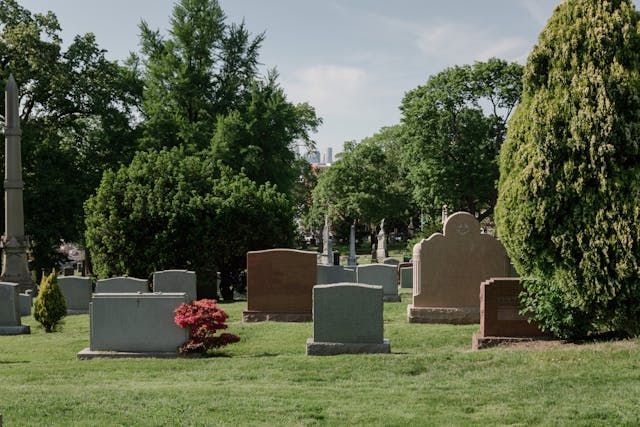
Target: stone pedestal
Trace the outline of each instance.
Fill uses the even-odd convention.
[[[417,307],[410,303],[407,307],[407,317],[409,323],[453,324],[478,324],[480,317],[479,308],[475,307]]]

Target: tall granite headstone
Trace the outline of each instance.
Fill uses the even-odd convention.
[[[3,250],[2,261],[2,271],[0,275],[0,281],[17,283],[19,291],[34,290],[35,284],[28,269],[27,257],[28,239],[24,232],[23,189],[21,153],[21,133],[19,111],[19,97],[17,85],[11,74],[6,87],[5,100],[5,117],[6,121],[4,130],[5,138],[5,179],[4,184],[5,206],[5,232],[0,240],[0,244]]]
[[[30,334],[30,327],[21,324],[21,320],[19,294],[19,285],[14,283],[0,282],[0,335],[9,335]]]
[[[357,265],[356,242],[356,228],[355,224],[352,224],[350,228],[349,254],[348,262],[348,266],[355,266]]]
[[[465,212],[459,212],[447,217],[442,234],[436,233],[414,246],[413,253],[414,273],[413,304],[408,306],[408,321],[416,323],[444,323],[463,324],[478,323],[480,319],[480,310],[479,291],[481,282],[493,277],[508,277],[511,270],[510,263],[503,245],[491,235],[480,233],[480,225],[473,215]]]
[[[323,249],[321,258],[322,264],[327,265],[334,265],[333,255],[332,242],[330,233],[331,223],[328,217],[329,216],[325,216],[325,224],[323,230],[323,234],[322,238],[323,242]]]
[[[380,262],[388,257],[387,238],[386,233],[384,228],[384,224],[385,220],[383,219],[380,225],[380,230],[377,236],[377,242],[376,259]]]

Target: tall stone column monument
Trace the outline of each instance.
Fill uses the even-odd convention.
[[[17,84],[11,74],[6,87],[5,100],[5,177],[4,184],[5,206],[5,232],[1,239],[0,244],[3,250],[2,257],[2,271],[0,277],[0,281],[16,283],[20,292],[30,289],[35,289],[35,285],[28,269],[27,258],[28,239],[24,234],[23,190],[24,184],[22,180],[21,145],[21,134],[19,112],[19,98]]]

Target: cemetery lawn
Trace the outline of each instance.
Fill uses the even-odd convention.
[[[32,326],[32,335],[0,337],[0,411],[6,425],[299,425],[318,424],[341,425],[523,424],[640,425],[640,340],[571,345],[549,344],[532,347],[470,351],[471,336],[479,326],[415,325],[406,323],[406,307],[411,296],[404,289],[402,303],[385,303],[385,337],[390,338],[393,354],[320,357],[305,357],[305,341],[311,334],[311,324],[271,323],[242,324],[239,320],[246,302],[222,305],[231,316],[230,331],[240,335],[242,342],[229,346],[217,358],[160,360],[146,359],[77,361],[75,353],[88,346],[89,316],[69,316],[61,333],[45,334],[30,317],[24,321]]]

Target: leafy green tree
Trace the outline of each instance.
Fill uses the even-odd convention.
[[[318,183],[313,192],[314,206],[311,214],[315,225],[323,220],[325,214],[329,214],[336,226],[341,222],[349,224],[356,222],[374,228],[384,217],[389,221],[393,218],[408,218],[410,206],[410,194],[402,173],[402,165],[398,158],[398,139],[401,133],[401,128],[397,126],[383,129],[379,133],[358,143],[346,142],[340,158],[319,175]]]
[[[640,49],[639,16],[630,0],[569,0],[558,7],[541,34],[537,45],[530,55],[525,69],[523,98],[512,119],[500,158],[499,198],[496,217],[499,234],[520,275],[526,277],[525,308],[543,327],[561,337],[574,337],[596,332],[615,331],[636,335],[640,332],[640,179]]]
[[[134,67],[122,66],[106,59],[104,50],[100,49],[92,33],[75,37],[65,50],[60,37],[60,26],[54,13],[33,14],[13,0],[1,0],[0,5],[0,82],[3,88],[9,75],[13,73],[20,87],[23,160],[25,220],[25,231],[32,239],[36,271],[52,266],[57,256],[55,249],[63,238],[68,241],[80,241],[83,230],[83,203],[96,188],[104,170],[129,162],[135,150],[137,134],[134,117],[142,88]],[[4,117],[4,102],[0,111]]]
[[[217,0],[180,0],[175,4],[171,20],[171,29],[168,37],[163,38],[159,31],[152,31],[145,21],[140,24],[145,87],[143,109],[145,119],[143,146],[158,149],[163,147],[184,146],[195,150],[207,148],[216,128],[218,116],[225,115],[234,110],[243,99],[257,76],[258,52],[264,37],[262,34],[252,38],[243,23],[239,25],[225,23],[226,17]]]
[[[293,211],[287,198],[270,185],[258,185],[241,174],[234,174],[225,167],[219,166],[207,152],[187,156],[184,149],[175,148],[170,150],[143,152],[138,153],[131,164],[114,172],[106,172],[97,193],[86,204],[87,245],[92,255],[95,271],[102,277],[125,274],[140,277],[148,277],[156,270],[183,268],[196,271],[198,279],[199,297],[216,294],[216,272],[221,271],[225,299],[233,296],[229,292],[233,280],[244,266],[246,251],[290,245],[293,231]]]
[[[430,78],[427,83],[407,93],[401,105],[403,123],[407,140],[405,157],[410,179],[413,185],[413,197],[423,212],[437,218],[443,204],[447,204],[451,209],[467,211],[477,215],[482,219],[492,215],[497,196],[496,184],[498,177],[497,157],[505,134],[506,122],[518,100],[521,89],[522,66],[496,59],[492,59],[487,62],[449,68]]]

